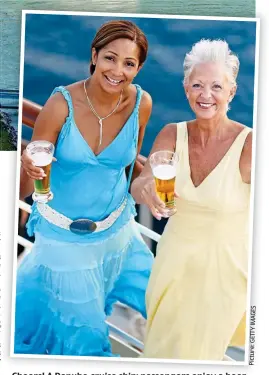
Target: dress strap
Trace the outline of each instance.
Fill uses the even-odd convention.
[[[68,106],[68,110],[69,112],[68,116],[66,120],[67,120],[73,116],[73,105],[71,95],[69,91],[63,86],[59,86],[54,89],[51,95],[51,96],[55,94],[56,92],[60,92],[62,94],[66,101]]]
[[[134,112],[138,113],[139,112],[139,108],[141,100],[143,93],[143,91],[141,87],[137,84],[135,84],[136,90],[137,90],[136,101],[134,109]]]
[[[245,127],[239,134],[236,138],[229,151],[228,151],[230,159],[235,160],[239,160],[241,156],[242,151],[247,137],[250,132],[251,132],[251,128]]]
[[[139,85],[135,84],[135,86],[137,90],[136,101],[134,109],[135,117],[134,122],[133,120],[134,128],[134,139],[135,149],[137,150],[138,145],[139,127],[139,108],[143,92],[142,88]],[[127,188],[126,193],[128,193],[131,181],[131,179],[135,163],[137,154],[137,151],[134,159],[130,167],[129,174],[128,173]]]
[[[133,133],[134,141],[136,149],[137,149],[138,140],[139,132],[139,108],[143,92],[142,88],[139,85],[135,84],[136,90],[137,88],[136,101],[135,106],[133,111],[135,115],[135,117],[133,123]]]
[[[185,144],[187,140],[187,125],[186,121],[182,122],[177,123],[177,129],[176,146],[176,151],[179,153],[183,151],[185,147]]]
[[[248,127],[245,127],[245,129],[243,129],[237,137],[236,141],[237,145],[238,148],[242,150],[244,146],[246,139],[248,135],[251,131],[252,129]]]

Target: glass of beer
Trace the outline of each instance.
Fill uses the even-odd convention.
[[[166,213],[163,217],[169,217],[176,213],[175,196],[174,198],[175,187],[175,183],[176,171],[177,165],[179,158],[177,153],[170,151],[166,151],[164,150],[153,153],[150,157],[150,163],[153,175],[155,179],[156,189],[157,194],[164,203],[165,203],[166,209],[165,208]]]
[[[54,145],[47,141],[35,141],[28,144],[26,149],[29,156],[32,159],[35,166],[42,168],[46,176],[39,180],[34,180],[34,188],[35,190],[32,196],[34,201],[46,203],[53,198],[53,194],[50,189],[50,173],[54,150]]]

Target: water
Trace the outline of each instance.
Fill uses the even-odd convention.
[[[12,122],[17,122],[18,118],[17,107],[18,109],[18,90],[1,90],[0,88],[0,107],[2,111],[4,111],[9,114],[9,115],[12,119]]]
[[[204,16],[222,16],[245,17],[255,17],[255,0],[170,0],[168,1],[160,0],[86,0],[8,0],[1,2],[1,20],[0,24],[1,42],[1,51],[2,61],[0,79],[0,88],[19,88],[19,82],[20,37],[21,25],[21,9],[44,10],[80,11],[111,12],[119,12],[169,14],[174,14]]]
[[[194,43],[203,38],[215,38],[226,39],[232,49],[239,57],[241,64],[238,79],[238,88],[237,93],[231,105],[230,118],[252,127],[253,115],[254,64],[255,54],[255,22],[246,22],[195,20],[131,18],[144,31],[148,38],[150,47],[148,58],[144,66],[134,81],[139,84],[153,96],[153,111],[146,132],[142,153],[147,156],[157,134],[166,123],[190,120],[193,116],[186,99],[182,84],[183,77],[182,66],[184,57]],[[97,28],[109,19],[102,17],[69,16],[63,15],[31,15],[27,15],[25,53],[24,82],[24,97],[43,105],[48,98],[54,87],[60,85],[67,85],[77,80],[85,79],[88,74],[88,64],[90,56],[90,44]]]
[[[239,0],[234,1],[228,0],[221,0],[217,1],[207,0],[187,0],[189,1],[171,0],[167,1],[163,0],[137,0],[137,9],[139,9],[139,12],[146,13],[169,14],[187,15],[206,16],[219,16],[242,17],[255,17],[255,0],[247,0],[249,1]]]

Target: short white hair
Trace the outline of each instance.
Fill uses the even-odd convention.
[[[238,74],[239,68],[239,60],[237,56],[233,54],[229,47],[227,42],[222,40],[217,40],[201,39],[200,41],[193,45],[191,51],[187,53],[185,57],[183,66],[184,70],[184,79],[183,83],[187,85],[189,77],[193,70],[195,66],[202,63],[211,62],[223,63],[223,64],[227,71],[227,77],[230,83],[234,86],[236,86],[236,79]]]

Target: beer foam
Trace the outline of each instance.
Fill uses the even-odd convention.
[[[44,151],[40,152],[39,152],[32,154],[31,153],[31,157],[35,165],[41,167],[49,165],[52,161],[53,154],[48,154],[48,153]]]
[[[168,180],[173,179],[176,175],[176,167],[172,165],[166,164],[162,165],[159,165],[153,168],[153,173],[154,177],[155,177],[162,180]]]

